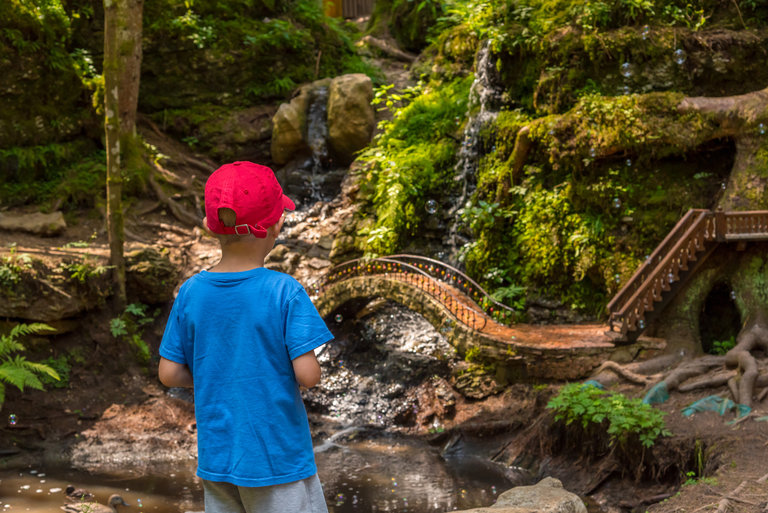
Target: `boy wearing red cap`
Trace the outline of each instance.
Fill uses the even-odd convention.
[[[333,338],[302,286],[288,275],[264,268],[264,262],[282,227],[285,209],[294,210],[296,205],[285,195],[270,168],[249,162],[236,162],[219,167],[208,179],[205,189],[206,216],[204,223],[220,242],[222,254],[219,264],[188,279],[180,289],[173,306],[160,347],[159,380],[166,386],[194,387],[198,442],[198,476],[203,479],[206,513],[328,513],[317,471],[307,417],[298,386],[311,387],[319,383],[321,371],[313,350]]]

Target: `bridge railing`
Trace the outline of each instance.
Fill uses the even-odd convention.
[[[428,273],[431,277],[447,283],[455,287],[461,291],[488,314],[502,321],[514,320],[516,314],[515,310],[497,301],[475,281],[458,269],[438,260],[416,255],[397,254],[388,256],[385,258],[406,262]]]
[[[662,294],[671,289],[671,284],[679,280],[681,272],[687,271],[689,262],[697,260],[697,254],[705,251],[705,243],[710,242],[726,242],[760,240],[768,240],[768,211],[735,211],[731,212],[691,209],[683,217],[652,254],[638,269],[621,290],[616,294],[607,307],[611,330],[617,322],[623,335],[632,332],[635,336],[645,329],[645,313],[653,309],[654,302],[662,301]]]
[[[455,292],[450,290],[444,282],[435,279],[431,274],[411,263],[389,258],[375,258],[373,259],[357,259],[345,262],[334,267],[320,280],[308,286],[310,295],[318,296],[323,293],[325,289],[334,283],[358,276],[373,275],[384,275],[396,280],[405,282],[421,290],[437,300],[450,311],[456,320],[475,330],[481,330],[487,325],[488,316],[474,303],[462,301]]]

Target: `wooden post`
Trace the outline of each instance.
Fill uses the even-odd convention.
[[[718,242],[724,242],[726,238],[726,220],[725,213],[722,208],[723,207],[718,207],[715,213],[715,237]]]

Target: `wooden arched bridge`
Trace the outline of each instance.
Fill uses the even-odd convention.
[[[306,287],[321,315],[326,316],[350,300],[377,296],[390,299],[420,313],[440,331],[463,354],[471,348],[479,348],[481,354],[497,363],[497,370],[507,379],[535,378],[552,379],[576,379],[584,376],[607,358],[621,358],[618,353],[635,355],[644,349],[654,351],[662,348],[660,341],[648,339],[640,341],[631,348],[617,347],[612,340],[615,336],[602,324],[558,325],[537,325],[517,324],[509,326],[496,321],[513,320],[516,312],[496,301],[478,284],[459,270],[443,262],[415,255],[393,255],[388,257],[352,260],[335,266],[319,281]]]
[[[306,287],[322,316],[326,316],[351,299],[379,296],[394,300],[422,314],[434,325],[462,352],[476,346],[496,361],[506,363],[507,377],[578,379],[585,376],[605,359],[628,360],[656,353],[664,348],[664,341],[640,336],[650,322],[720,243],[768,240],[768,211],[730,212],[693,209],[687,212],[668,235],[608,304],[609,324],[547,325],[503,324],[516,317],[513,310],[495,300],[478,284],[459,270],[443,262],[415,255],[393,255],[380,258],[351,260],[335,266],[320,280]]]

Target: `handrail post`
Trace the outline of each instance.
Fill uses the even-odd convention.
[[[715,213],[715,237],[716,241],[720,242],[724,242],[726,239],[726,230],[727,230],[725,213],[722,208],[723,207],[718,207]]]

